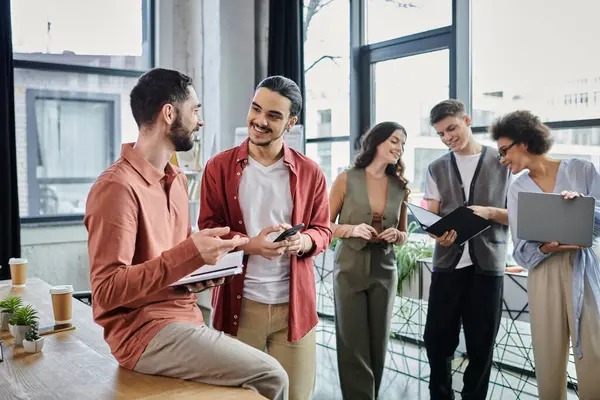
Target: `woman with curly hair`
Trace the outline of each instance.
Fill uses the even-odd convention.
[[[529,111],[515,111],[499,119],[491,128],[493,138],[497,143],[501,160],[515,175],[527,170],[510,185],[508,199],[509,222],[514,242],[514,259],[522,266],[528,269],[528,292],[532,340],[539,399],[566,399],[566,375],[570,338],[574,349],[579,395],[583,399],[595,399],[600,397],[600,266],[598,245],[588,248],[557,243],[543,243],[519,239],[516,235],[518,223],[517,214],[517,201],[519,192],[560,193],[567,202],[583,195],[596,198],[594,235],[596,244],[600,233],[600,176],[593,163],[580,159],[559,160],[547,156],[552,144],[550,129]]]
[[[401,158],[406,140],[406,130],[396,122],[383,122],[376,125],[363,136],[360,151],[355,160],[354,167],[340,174],[336,179],[330,191],[330,205],[333,236],[341,239],[336,249],[336,263],[334,273],[334,290],[336,322],[337,357],[342,392],[345,399],[377,398],[384,367],[391,319],[398,280],[395,254],[393,245],[401,245],[407,239],[407,212],[405,203],[409,192]]]

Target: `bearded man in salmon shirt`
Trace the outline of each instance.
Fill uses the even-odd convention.
[[[200,105],[190,77],[176,71],[164,69],[155,69],[143,74],[131,92],[130,99],[132,114],[139,128],[138,142],[123,144],[120,158],[97,179],[89,194],[84,222],[89,234],[88,240],[94,321],[104,328],[104,336],[120,366],[142,373],[192,380],[214,385],[247,387],[270,399],[287,399],[289,382],[286,373],[274,358],[205,325],[194,292],[223,282],[207,282],[181,287],[169,286],[204,265],[214,264],[230,251],[247,243],[249,239],[228,235],[231,230],[227,226],[191,233],[186,176],[169,162],[174,151],[189,151],[193,145],[193,136],[203,124],[199,116]]]
[[[290,381],[290,400],[306,400],[312,398],[316,369],[316,351],[315,328],[317,321],[313,257],[326,249],[331,242],[330,213],[325,177],[319,166],[307,157],[285,145],[282,138],[296,123],[302,107],[302,95],[296,83],[282,76],[271,76],[259,83],[250,105],[247,120],[249,136],[241,145],[217,155],[207,163],[202,180],[200,213],[198,226],[205,229],[232,226],[229,236],[249,237],[249,242],[239,247],[246,254],[244,272],[213,292],[214,327],[262,351],[266,351],[280,362],[288,374]],[[304,229],[285,240],[274,243],[273,238],[282,230],[303,223]]]

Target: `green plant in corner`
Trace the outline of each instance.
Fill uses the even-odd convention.
[[[38,312],[32,305],[27,305],[20,308],[15,312],[13,316],[10,320],[10,324],[14,326],[31,326],[35,325],[38,319],[39,319]]]
[[[23,303],[21,298],[17,296],[12,296],[0,301],[0,308],[4,312],[6,312],[10,314],[14,314],[20,307],[21,309],[22,303]]]
[[[419,260],[425,258],[431,257],[433,254],[433,246],[429,244],[424,240],[410,240],[411,234],[415,232],[418,228],[418,224],[414,221],[409,224],[407,232],[408,233],[406,242],[401,246],[395,246],[395,251],[397,259],[396,261],[398,273],[398,286],[397,295],[402,297],[402,288],[405,281],[409,282],[409,285],[419,268]]]
[[[38,329],[37,324],[33,324],[32,323],[31,328],[25,335],[25,340],[33,342],[40,339],[41,337],[38,332]]]

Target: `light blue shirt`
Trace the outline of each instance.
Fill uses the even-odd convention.
[[[556,179],[554,194],[568,190],[596,198],[594,236],[594,244],[597,245],[600,241],[600,176],[595,167],[591,162],[579,159],[561,160]],[[592,247],[577,251],[573,267],[573,277],[572,290],[575,325],[576,354],[579,359],[583,357],[580,334],[580,323],[583,305],[585,281],[586,277],[590,286],[596,305],[596,314],[600,320],[600,263],[596,254]],[[508,199],[508,207],[509,223],[514,243],[513,257],[519,265],[528,269],[531,269],[553,254],[545,254],[540,251],[541,242],[519,240],[516,235],[517,229],[517,198],[519,192],[536,192],[541,193],[542,191],[530,177],[527,171],[517,178],[509,188]]]

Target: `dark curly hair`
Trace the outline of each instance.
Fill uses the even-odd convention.
[[[518,144],[523,143],[527,145],[527,151],[530,153],[540,155],[546,154],[552,147],[553,141],[549,127],[542,123],[538,116],[526,110],[517,110],[506,115],[496,120],[490,129],[494,142],[503,137],[511,140]]]
[[[362,136],[360,143],[360,150],[355,159],[354,168],[364,169],[371,164],[376,154],[378,146],[387,140],[396,130],[400,130],[407,136],[405,128],[396,122],[387,121],[379,123],[371,128],[367,133]],[[396,164],[389,164],[386,168],[385,173],[389,176],[399,179],[403,187],[406,191],[406,198],[410,192],[408,186],[408,181],[404,176],[405,166],[401,156]]]

